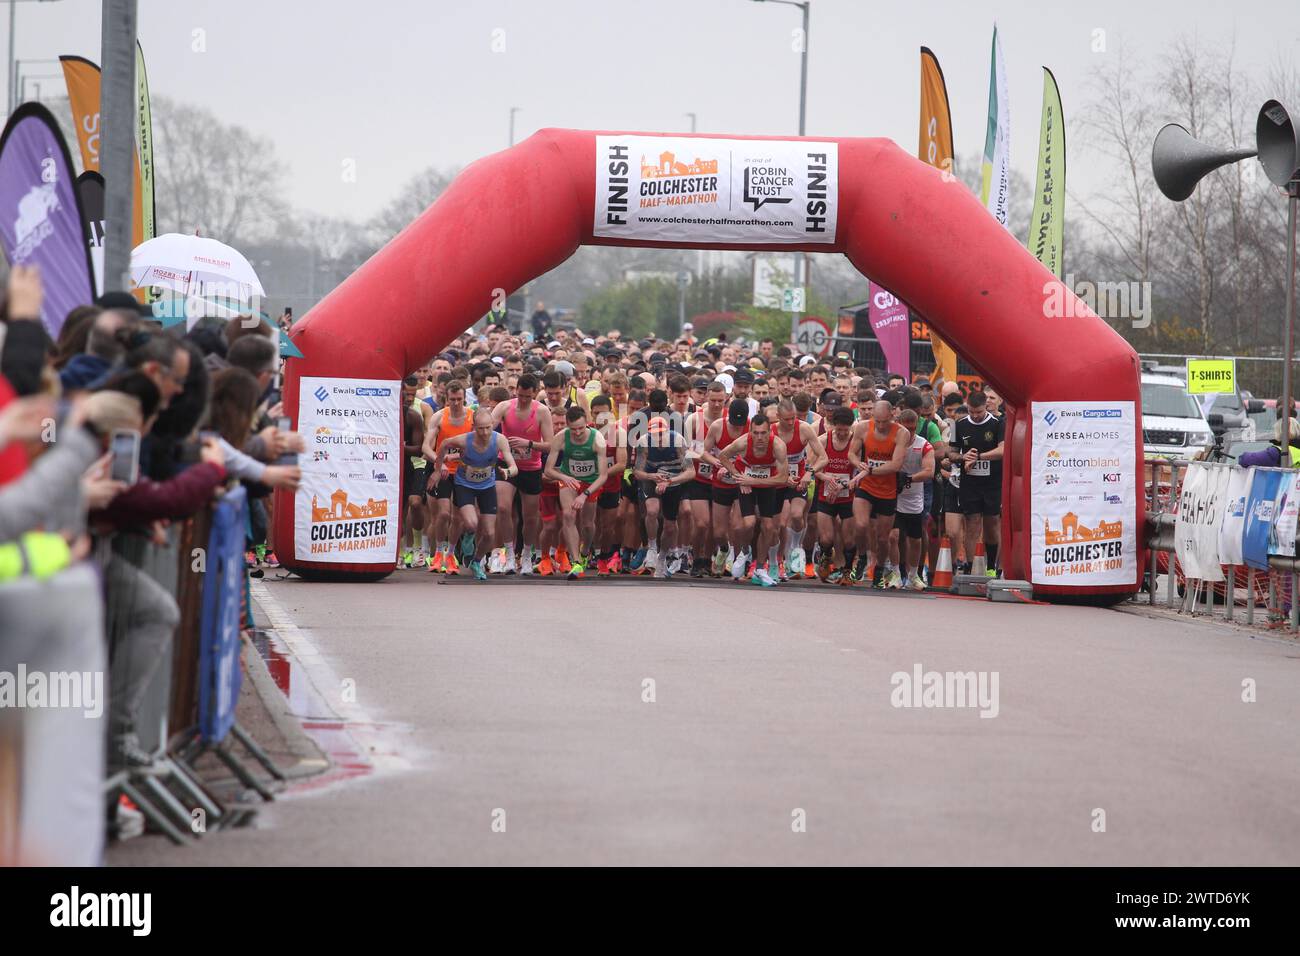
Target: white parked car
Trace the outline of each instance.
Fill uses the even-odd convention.
[[[1196,397],[1188,393],[1183,379],[1170,374],[1145,373],[1141,374],[1141,395],[1144,450],[1147,458],[1193,459],[1214,446],[1214,434]]]

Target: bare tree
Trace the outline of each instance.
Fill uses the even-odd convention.
[[[224,123],[209,110],[161,97],[153,97],[153,111],[157,179],[155,191],[159,232],[197,232],[232,244],[264,238],[274,233],[287,215],[289,206],[282,197],[285,166],[276,156],[272,143],[237,125]]]

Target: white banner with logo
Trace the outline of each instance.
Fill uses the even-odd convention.
[[[595,237],[681,243],[685,242],[747,244],[835,243],[838,199],[838,144],[832,142],[743,140],[687,137],[615,135],[596,137],[596,186],[594,228]]]
[[[1137,499],[1136,426],[1134,403],[1130,402],[1032,402],[1033,432],[1032,446],[1031,583],[1072,586],[1134,584],[1138,579],[1136,512]]]
[[[400,381],[388,380],[306,377],[300,379],[298,431],[306,438],[306,452],[300,456],[302,479],[295,498],[295,557],[301,560],[341,563],[395,563],[397,551],[400,510],[399,493],[402,463]]]
[[[1246,505],[1250,492],[1250,487],[1255,473],[1253,469],[1237,469],[1230,471],[1223,519],[1219,532],[1219,557],[1222,564],[1239,566],[1243,564],[1242,539],[1245,521]]]
[[[1227,509],[1231,476],[1227,469],[1211,469],[1199,461],[1189,465],[1180,489],[1175,528],[1175,552],[1187,578],[1215,582],[1223,580],[1219,550],[1221,529]]]

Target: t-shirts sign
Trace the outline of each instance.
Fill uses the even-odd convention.
[[[306,452],[300,456],[302,479],[295,497],[295,556],[301,560],[338,563],[390,563],[396,560],[400,511],[399,486],[402,465],[400,381],[305,377],[300,380],[298,431],[306,438]]]
[[[1082,585],[1134,584],[1137,580],[1137,488],[1135,413],[1134,402],[1059,402],[1032,402],[1033,433],[1032,454],[1031,580],[1033,584]]]
[[[1235,375],[1235,359],[1196,359],[1188,358],[1187,363],[1187,390],[1189,394],[1227,394],[1236,392]]]
[[[613,135],[596,137],[596,191],[594,209],[594,237],[679,243],[688,242],[746,244],[833,244],[836,240],[838,204],[838,144],[831,142],[726,139],[695,137]]]

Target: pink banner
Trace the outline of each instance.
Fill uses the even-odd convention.
[[[869,285],[869,318],[872,329],[886,356],[888,374],[899,374],[910,380],[910,335],[908,306],[887,290],[872,281]]]

